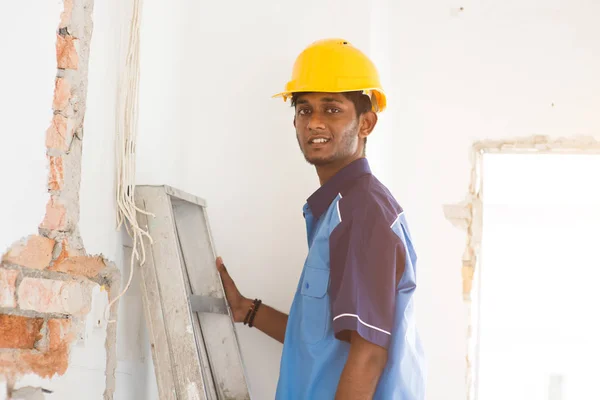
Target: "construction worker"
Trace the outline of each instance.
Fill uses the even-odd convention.
[[[294,124],[299,145],[306,161],[315,166],[321,185],[308,199],[303,209],[308,239],[308,253],[289,315],[241,295],[220,258],[217,263],[235,320],[256,328],[284,344],[276,400],[378,399],[424,400],[424,362],[422,347],[415,327],[414,294],[416,286],[415,253],[403,210],[388,190],[371,172],[365,153],[366,143],[378,120],[377,114],[386,108],[386,99],[375,65],[359,50],[343,39],[326,39],[311,44],[298,56],[285,91],[276,95],[290,101],[295,110]]]

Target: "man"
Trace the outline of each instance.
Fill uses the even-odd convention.
[[[403,211],[386,187],[373,176],[365,156],[366,143],[377,122],[377,113],[386,107],[386,99],[375,67],[365,55],[346,41],[327,39],[314,43],[303,51],[297,59],[285,92],[278,95],[290,100],[295,110],[294,125],[299,145],[307,162],[315,166],[321,186],[308,200],[304,208],[309,250],[289,316],[240,294],[219,257],[217,263],[235,320],[253,326],[284,344],[276,398],[281,400],[374,399],[422,400],[424,396],[424,372],[422,348],[415,328],[413,296],[416,285],[415,268],[416,257]]]

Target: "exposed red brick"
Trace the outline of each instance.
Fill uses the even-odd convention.
[[[35,373],[42,377],[50,377],[55,374],[61,375],[65,373],[68,367],[70,344],[74,340],[75,336],[71,328],[71,321],[67,319],[52,319],[48,321],[48,330],[49,346],[48,350],[42,353],[34,354],[24,354],[22,358]]]
[[[55,114],[49,127],[46,132],[46,147],[49,149],[54,149],[63,151],[67,151],[73,137],[73,126],[67,118],[59,114]]]
[[[58,68],[63,69],[78,69],[78,56],[77,51],[75,45],[77,39],[71,36],[65,36],[57,35],[56,52]]]
[[[4,379],[14,379],[27,372],[23,367],[20,357],[21,352],[13,351],[4,351],[0,353],[0,376],[3,376]]]
[[[7,349],[34,349],[36,342],[42,338],[41,330],[43,325],[43,318],[30,318],[19,316],[0,314],[0,348]]]
[[[64,340],[58,343],[58,347],[54,350],[43,353],[24,353],[21,358],[29,371],[43,378],[49,378],[55,375],[63,375],[66,371],[68,367],[70,345],[70,341]]]
[[[56,111],[61,111],[65,109],[68,105],[71,94],[71,86],[68,80],[61,78],[57,78],[55,81],[55,87],[53,103],[53,109]]]
[[[38,269],[43,269],[47,267],[51,261],[53,248],[55,244],[54,240],[44,237],[36,235],[32,235],[23,241],[15,243],[3,257],[4,262],[15,264],[29,268]]]
[[[61,244],[61,251],[57,258],[54,261],[54,265],[57,265],[61,263],[70,256],[70,254],[68,242],[65,238]]]
[[[11,377],[17,377],[27,373],[32,373],[44,378],[50,378],[56,374],[62,375],[66,372],[68,365],[70,345],[75,337],[71,329],[71,325],[69,320],[48,320],[48,326],[49,346],[47,350],[42,352],[34,350],[20,350],[0,352],[0,376]]]
[[[59,26],[59,28],[63,28],[67,26],[70,22],[71,21],[73,4],[73,0],[64,0],[64,9],[62,13],[61,14],[61,18]]]
[[[66,208],[61,204],[52,196],[46,206],[46,213],[44,219],[41,224],[40,227],[44,229],[55,230],[64,230],[66,223]]]
[[[63,300],[59,297],[65,282],[56,280],[33,278],[26,277],[22,280],[18,289],[19,299],[19,306],[24,310],[32,310],[42,312],[67,312],[62,305]]]
[[[74,315],[85,315],[91,308],[91,283],[86,283],[75,281],[66,281],[38,278],[24,277],[17,290],[18,294],[18,304],[21,309],[47,313],[51,312]]]
[[[0,352],[0,376],[11,378],[13,379],[18,378],[26,374],[32,373],[43,378],[52,378],[55,374],[62,375],[67,371],[69,350],[68,343],[56,351],[43,353],[34,351],[29,351],[19,350],[8,352]]]
[[[68,258],[61,262],[56,262],[49,269],[54,271],[67,273],[76,275],[80,275],[92,278],[98,275],[98,273],[106,267],[105,263],[102,257],[96,256],[78,256],[74,257]]]
[[[73,258],[82,256],[86,253],[80,249],[74,248],[71,247],[67,239],[63,239],[62,243],[60,245],[60,253],[53,262],[52,268],[58,269],[58,265],[70,258]]]
[[[56,351],[61,347],[61,343],[65,342],[65,341],[69,342],[74,339],[74,334],[71,329],[71,319],[52,319],[48,321],[48,326],[49,348],[50,351]]]
[[[0,307],[16,307],[15,293],[16,289],[16,282],[19,272],[15,270],[8,270],[0,267]]]
[[[49,190],[57,191],[62,189],[64,184],[64,176],[63,161],[62,157],[49,156],[49,173],[48,186]]]

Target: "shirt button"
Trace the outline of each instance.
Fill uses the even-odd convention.
[[[305,287],[307,290],[310,286],[308,282],[306,284],[305,282]]]

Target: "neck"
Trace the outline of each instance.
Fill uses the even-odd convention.
[[[323,185],[330,179],[334,176],[341,170],[351,163],[361,158],[365,158],[362,156],[358,156],[349,159],[343,160],[339,163],[316,166],[316,171],[320,181],[320,185]]]

